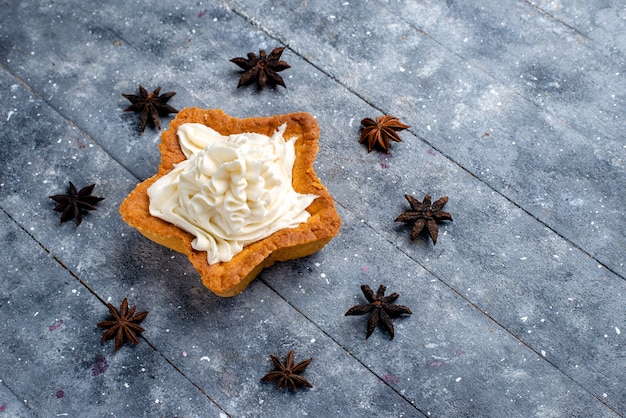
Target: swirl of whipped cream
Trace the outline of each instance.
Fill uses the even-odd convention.
[[[283,137],[286,127],[285,123],[270,137],[256,133],[244,133],[225,136],[202,124],[187,123],[181,125],[177,132],[180,146],[187,159],[176,165],[173,170],[155,182],[148,190],[151,215],[165,220],[194,235],[191,247],[200,251],[206,251],[209,264],[229,261],[248,244],[266,238],[278,230],[296,227],[311,216],[306,210],[317,195],[296,193],[292,185],[292,172],[295,159],[295,138],[286,141]]]

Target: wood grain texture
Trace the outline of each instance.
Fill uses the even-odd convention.
[[[183,4],[167,0],[148,5],[139,1],[80,2],[73,0],[46,2],[4,0],[0,17],[0,240],[4,249],[0,256],[0,416],[258,416],[558,416],[626,416],[624,336],[626,331],[626,176],[623,114],[626,109],[623,5],[605,0],[563,2],[514,0],[465,2],[437,0],[301,1],[231,0]],[[170,102],[175,107],[220,108],[239,119],[307,111],[321,128],[315,172],[332,196],[343,222],[340,234],[317,254],[266,268],[242,295],[222,300],[206,290],[186,258],[145,239],[121,220],[118,209],[127,194],[158,169],[160,132],[150,127],[139,135],[137,115],[122,111],[128,103],[120,94],[135,92],[138,85],[178,92]],[[364,318],[343,317],[348,308],[363,301],[359,286],[385,284],[414,314],[394,321],[395,339],[375,331],[366,342]],[[404,194],[450,196],[446,207],[455,221],[441,225],[436,247],[426,239],[410,240],[408,228],[392,221],[406,209]],[[106,302],[119,304],[123,298],[149,313],[139,345],[113,353],[112,343],[101,343],[96,323],[107,317]],[[288,88],[236,88],[240,72],[230,58],[286,45],[282,58],[292,66],[281,73]],[[96,183],[95,194],[107,198],[77,226],[61,223],[49,196],[63,191],[70,180],[78,187]],[[269,354],[282,358],[293,348],[296,358],[315,358],[304,374],[314,387],[293,395],[258,382],[272,367]],[[390,113],[411,126],[391,148],[391,155],[370,152],[359,142],[360,119]]]

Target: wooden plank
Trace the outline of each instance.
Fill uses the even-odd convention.
[[[456,112],[453,120],[429,112],[420,115],[422,120],[437,119],[443,127],[438,133],[441,139],[432,139],[432,134],[423,130],[419,133],[471,171],[590,254],[622,277],[626,276],[626,265],[621,244],[626,241],[626,227],[613,221],[624,216],[624,193],[619,192],[626,183],[624,157],[626,146],[622,137],[623,125],[622,116],[626,110],[626,83],[621,75],[624,58],[608,53],[575,29],[539,12],[527,2],[505,1],[497,8],[489,0],[472,2],[414,1],[384,2],[390,11],[440,45],[461,58],[459,68],[468,67],[465,76],[459,71],[458,77],[472,86],[473,72],[486,74],[487,85],[478,90],[470,87],[456,97],[456,104],[447,102]],[[585,2],[590,9],[602,9],[597,2]]]
[[[192,396],[180,395],[185,401],[171,402],[168,393],[177,393],[179,371],[229,414],[238,415],[241,410],[253,416],[258,413],[275,416],[284,413],[293,416],[302,411],[311,411],[312,415],[379,415],[389,412],[399,415],[419,415],[419,411],[370,370],[348,354],[319,328],[258,280],[248,289],[244,298],[220,299],[203,287],[191,266],[177,255],[141,237],[121,221],[116,209],[137,180],[99,147],[2,70],[2,97],[12,97],[0,103],[0,114],[15,113],[0,128],[0,135],[7,139],[1,155],[5,169],[0,186],[0,208],[85,284],[85,289],[73,282],[83,296],[91,291],[104,300],[115,302],[127,297],[141,308],[151,311],[143,326],[149,330],[143,335],[149,343],[138,346],[140,353],[131,360],[133,350],[120,351],[115,358],[124,356],[118,368],[107,373],[107,385],[125,392],[121,399],[134,393],[112,383],[124,380],[137,389],[146,402],[166,399],[167,408],[181,408],[183,415],[199,409],[211,413],[211,407],[197,402]],[[293,348],[297,357],[312,356],[316,361],[306,375],[315,385],[309,396],[286,397],[271,384],[260,384],[259,379],[272,368],[268,355],[284,356]],[[47,196],[63,191],[66,181],[76,179],[77,184],[97,182],[95,193],[107,198],[76,227],[70,223],[59,225],[59,218]],[[99,345],[99,334],[94,325],[106,316],[95,311],[93,298],[75,307],[90,312],[73,330],[92,328],[90,340],[70,331],[67,339],[82,347],[86,344]],[[23,382],[19,380],[20,368],[3,370],[3,379],[21,383],[20,391],[32,398],[42,394],[29,389],[39,373],[47,372],[37,361],[36,366]],[[24,287],[24,293],[38,291],[42,312],[59,293],[49,292],[47,287],[38,287],[34,276]],[[138,379],[158,377],[152,387],[141,380],[136,385],[129,379],[148,366],[155,370],[152,375],[140,374]],[[100,404],[101,392],[71,387],[83,395],[85,402]],[[12,310],[5,313],[27,329],[34,326]],[[359,393],[340,390],[344,383],[359,380]],[[51,373],[62,381],[73,381],[74,375]],[[151,356],[161,364],[143,366]],[[26,349],[29,343],[19,340],[15,348]],[[58,277],[50,271],[50,280],[60,287]],[[59,309],[65,313],[66,299],[59,299]],[[102,345],[99,352],[110,353],[112,346]],[[46,403],[34,406],[39,412],[47,409]],[[140,403],[140,411],[150,411],[148,404]],[[52,356],[48,346],[41,346],[46,356]],[[91,369],[90,357],[81,361]],[[72,408],[83,408],[78,398]],[[66,288],[67,297],[73,297],[73,292]],[[129,401],[123,401],[121,407],[133,404]],[[145,387],[151,389],[144,394],[140,390]],[[27,266],[28,257],[19,265]],[[27,359],[38,357],[31,352]]]
[[[626,5],[618,0],[607,0],[591,2],[582,0],[560,1],[538,0],[522,0],[531,5],[541,12],[579,32],[586,37],[594,41],[596,48],[611,56],[616,60],[623,61],[626,50],[626,39],[624,35],[626,31]]]
[[[624,194],[616,191],[614,184],[626,184],[620,117],[626,105],[624,98],[614,93],[626,90],[626,84],[613,64],[601,60],[602,67],[582,71],[599,56],[573,39],[566,39],[567,50],[557,38],[564,35],[527,30],[518,22],[519,31],[503,36],[476,35],[472,41],[481,47],[484,39],[497,44],[479,50],[481,60],[467,61],[458,56],[464,22],[445,23],[445,4],[431,10],[421,2],[408,2],[402,14],[404,20],[429,17],[428,21],[440,22],[440,33],[428,36],[372,3],[361,2],[330,8],[321,0],[304,3],[292,11],[288,6],[275,14],[275,19],[264,20],[265,3],[233,0],[234,8],[333,77],[384,112],[394,114],[413,126],[413,131],[423,140],[576,244],[623,277],[626,273],[621,247],[612,243],[623,242],[626,232],[622,224],[616,225],[613,220],[624,215]],[[465,19],[494,19],[487,8],[459,7]],[[494,47],[507,40],[512,45],[503,45],[514,54],[501,60]],[[441,47],[444,38],[453,39],[457,47],[451,51]],[[501,69],[514,71],[515,77],[500,77]],[[496,8],[495,12],[509,17],[508,8]],[[573,80],[557,73],[574,72]],[[385,58],[377,64],[375,52]],[[550,85],[557,86],[560,81],[563,85],[550,92]],[[392,50],[388,46],[390,37],[395,40]],[[547,33],[553,35],[545,39],[538,36]],[[530,75],[531,81],[520,78]],[[601,210],[591,209],[601,204]],[[305,19],[310,25],[300,24]]]
[[[625,321],[620,313],[624,304],[623,278],[609,273],[568,243],[519,214],[512,206],[493,196],[489,187],[465,182],[463,174],[429,155],[429,147],[414,146],[410,156],[394,154],[392,174],[366,163],[364,158],[358,159],[358,148],[351,148],[329,179],[339,193],[335,195],[340,202],[371,225],[375,231],[393,242],[399,242],[425,266],[462,293],[470,287],[469,299],[541,353],[544,346],[559,347],[555,362],[562,369],[577,376],[601,399],[607,392],[592,388],[615,388],[625,375],[619,367],[608,385],[602,359],[596,366],[589,366],[588,348],[580,350],[578,368],[570,363],[572,334],[584,346],[595,347],[605,335],[619,338],[614,329]],[[238,11],[350,87],[354,87],[361,96],[384,109],[388,93],[402,88],[388,106],[402,113],[406,97],[414,91],[411,84],[398,83],[398,73],[391,74],[378,66],[362,73],[353,71],[366,64],[372,51],[384,51],[389,36],[400,38],[407,28],[382,11],[370,13],[365,5],[351,3],[349,9],[321,7],[319,1],[301,4],[293,10],[282,4],[274,4],[274,19],[262,20],[263,3],[232,2],[242,9]],[[531,189],[548,188],[534,204],[552,217],[558,217],[556,194],[582,193],[585,201],[614,201],[602,223],[602,238],[589,239],[589,243],[613,249],[613,260],[619,263],[622,258],[623,232],[612,221],[622,215],[624,194],[614,193],[613,184],[623,183],[624,172],[616,165],[607,176],[602,161],[569,161],[572,165],[555,177],[545,158],[532,158],[544,152],[551,156],[553,134],[539,137],[541,151],[532,150],[538,134],[532,131],[551,133],[558,128],[560,145],[568,144],[567,157],[589,158],[584,137],[550,117],[535,123],[538,108],[522,99],[509,104],[510,110],[503,115],[494,110],[499,129],[512,133],[527,129],[523,152],[503,143],[497,148],[463,143],[443,146],[446,153],[454,148],[455,155],[483,155],[493,159],[494,171],[500,171],[505,182],[502,194],[516,193],[515,206],[526,206],[521,194]],[[426,258],[398,239],[395,233],[384,233],[394,215],[383,217],[390,209],[375,185],[385,184],[385,195],[411,193],[448,194],[459,197],[460,221],[453,226],[457,235],[456,225],[473,225],[462,232],[467,233],[453,251],[447,247]],[[452,126],[450,109],[466,97],[487,88],[491,82],[425,39],[394,47],[392,62],[426,56],[440,63],[435,66],[443,73],[425,77],[424,85],[443,105],[428,101],[428,113],[436,106],[439,130]],[[521,320],[536,310],[552,312],[549,322],[549,332],[536,334]],[[340,28],[361,28],[371,31],[364,58],[353,38]],[[591,166],[595,176],[587,186],[576,186],[576,175],[569,179],[565,172]],[[473,129],[478,134],[482,128],[467,128],[479,119],[470,109],[487,110],[480,103],[469,100],[468,115],[457,129]],[[569,228],[579,228],[574,209],[565,210],[561,220]],[[555,312],[576,311],[584,310],[587,326],[570,316],[563,318]],[[457,80],[470,80],[467,90],[443,89],[439,86],[455,84]],[[617,391],[607,397],[620,409],[625,401]],[[345,128],[329,132],[329,137],[347,137]],[[611,347],[613,361],[622,362],[615,342]],[[608,300],[612,306],[599,316],[596,308]],[[602,328],[606,333],[580,332],[581,325],[588,330]],[[580,228],[581,240],[595,234]],[[578,370],[583,358],[588,367],[582,374]],[[332,43],[326,40],[331,32],[337,34]],[[323,126],[337,126],[336,122],[326,122]],[[320,109],[318,119],[322,122],[324,112]],[[596,287],[598,283],[607,283],[603,289]],[[367,24],[373,15],[377,23]],[[345,148],[334,155],[346,155]],[[459,271],[467,271],[467,277],[460,276]],[[606,182],[607,177],[613,178],[616,183]],[[317,28],[313,37],[309,28]],[[415,42],[420,42],[419,55]],[[428,64],[415,66],[429,68]]]
[[[7,416],[18,418],[31,417],[37,416],[32,411],[27,409],[22,399],[19,399],[11,388],[7,385],[5,381],[2,381],[0,385],[0,412]]]
[[[397,254],[398,243],[377,233],[373,228],[346,210],[341,210],[345,224],[342,234],[324,249],[324,260],[312,260],[307,266],[284,263],[275,267],[276,274],[262,276],[263,280],[287,299],[301,312],[328,331],[337,342],[380,376],[394,382],[397,388],[430,416],[581,416],[600,414],[612,415],[611,411],[598,408],[600,402],[572,381],[570,367],[562,374],[564,356],[586,368],[594,361],[580,358],[572,348],[570,339],[562,340],[562,335],[554,335],[549,343],[541,335],[548,331],[538,314],[544,307],[527,310],[511,301],[508,308],[518,315],[529,314],[529,320],[518,319],[520,325],[499,323],[492,318],[502,316],[496,303],[490,304],[488,312],[482,313],[466,298],[474,292],[482,292],[487,284],[473,288],[476,282],[471,280],[472,268],[457,273],[468,288],[460,294],[451,291],[447,280],[431,274],[421,267],[412,256]],[[414,311],[410,317],[394,320],[397,335],[392,342],[379,329],[365,342],[365,318],[349,317],[336,321],[352,306],[365,301],[359,288],[360,284],[369,284],[374,290],[381,284],[387,285],[387,294],[398,292],[400,296],[396,303],[409,306]],[[587,371],[575,376],[574,382],[590,384]],[[283,277],[299,277],[298,287],[287,281]],[[505,280],[489,284],[503,290]],[[546,313],[547,321],[558,321],[552,313]],[[524,334],[529,330],[539,338],[527,338]],[[616,383],[612,378],[605,385],[610,387]],[[619,397],[619,389],[610,395]],[[526,297],[527,304],[535,302]],[[449,233],[444,239],[452,239]],[[613,354],[608,354],[619,363]]]
[[[614,406],[620,390],[603,392],[624,377],[618,366],[604,379],[606,364],[620,365],[619,342],[612,333],[605,347],[601,334],[624,320],[614,314],[621,309],[623,290],[617,277],[597,268],[594,262],[511,204],[422,143],[407,134],[403,144],[394,144],[394,157],[367,156],[356,142],[359,118],[377,111],[289,50],[284,54],[292,65],[287,81],[289,88],[261,96],[252,89],[236,91],[237,70],[229,70],[227,59],[259,47],[270,48],[277,42],[221,7],[177,9],[166,3],[137,16],[131,3],[103,7],[93,17],[87,10],[70,19],[64,15],[65,5],[58,5],[23,20],[26,28],[11,40],[23,40],[7,49],[10,70],[27,82],[72,123],[89,133],[94,142],[77,132],[68,139],[102,148],[140,178],[151,175],[159,156],[154,151],[158,133],[135,136],[136,120],[120,111],[126,104],[117,95],[131,78],[134,85],[147,77],[155,83],[166,82],[179,92],[177,101],[216,104],[239,116],[278,113],[306,109],[317,115],[324,134],[317,170],[337,198],[348,225],[368,225],[370,232],[342,231],[347,240],[307,260],[286,264],[263,273],[262,279],[335,340],[341,340],[347,329],[355,339],[363,330],[340,315],[351,305],[334,307],[331,313],[319,309],[318,288],[331,300],[358,300],[360,278],[397,277],[397,287],[410,289],[406,304],[420,305],[427,286],[399,280],[408,269],[436,281],[441,310],[428,299],[417,331],[434,328],[442,335],[435,342],[429,332],[408,341],[393,341],[394,354],[412,349],[424,341],[425,349],[403,358],[413,367],[406,371],[376,366],[377,357],[363,344],[350,340],[359,361],[372,371],[341,363],[335,369],[355,373],[367,381],[361,402],[398,406],[388,387],[411,392],[409,397],[423,412],[460,412],[478,398],[477,412],[496,410],[511,399],[479,396],[471,388],[482,387],[498,390],[515,377],[507,373],[516,367],[537,380],[552,375],[558,384],[527,388],[527,379],[512,380],[523,400],[520,412],[539,411],[546,394],[556,397],[557,409],[571,402],[577,411],[611,415],[593,398],[551,368],[550,362],[603,401]],[[267,302],[280,300],[257,282],[248,294],[265,302],[236,302],[234,307],[206,295],[204,290],[170,278],[196,274],[176,257],[126,230],[117,218],[103,228],[90,221],[106,238],[98,248],[107,255],[114,247],[117,261],[108,266],[94,250],[83,263],[74,253],[89,240],[69,248],[74,235],[48,246],[81,276],[97,284],[104,297],[132,292],[143,295],[158,292],[161,296],[145,296],[155,306],[180,305],[184,315],[172,308],[155,321],[170,328],[154,338],[172,360],[179,360],[182,340],[196,347],[194,362],[185,363],[184,370],[207,387],[245,382],[245,395],[233,394],[232,389],[216,389],[219,399],[232,399],[227,410],[255,403],[255,379],[242,379],[236,370],[244,356],[220,357],[210,371],[196,371],[207,361],[197,360],[206,340],[227,332],[253,339],[245,354],[267,362],[267,351],[292,346],[305,348],[301,342],[315,333],[306,319],[303,333],[297,331],[304,319],[284,304],[269,312],[271,318],[285,314],[291,326],[286,331],[276,322],[268,334],[282,343],[259,341],[259,334],[267,331],[264,325],[250,329],[243,323],[236,327],[212,320],[207,331],[189,339],[187,330],[203,328],[215,312],[206,306],[215,305],[233,317],[250,316],[250,310],[267,312]],[[403,192],[453,194],[457,200],[449,203],[455,218],[435,250],[423,242],[409,243],[404,228],[387,231],[405,204],[401,196]],[[418,366],[436,358],[451,340],[464,347],[483,334],[472,334],[465,325],[490,323],[483,310],[499,324],[493,345],[513,347],[507,330],[535,351],[510,347],[512,362],[500,367],[495,359],[483,360],[478,354],[494,352],[485,341],[473,352],[470,360],[455,361],[452,366],[462,379],[449,395],[450,369],[429,368],[430,377],[417,388],[403,379],[394,387],[388,370],[414,380],[423,372]],[[372,248],[385,247],[393,264],[384,257],[364,266],[343,262],[346,248],[360,249],[369,241]],[[18,190],[10,190],[10,210],[19,222],[43,235],[19,208],[30,201],[15,196]],[[504,384],[483,383],[475,375],[460,375],[464,369],[497,370],[495,380]],[[327,364],[336,364],[337,353],[326,353],[333,343],[316,336],[319,354]],[[344,390],[346,377],[333,376],[325,394]],[[450,404],[440,405],[421,391],[434,384],[432,392],[448,398]],[[116,177],[106,171],[117,164],[110,161],[96,165],[101,179]],[[116,217],[115,207],[126,191],[115,190],[115,201],[102,209]],[[79,67],[94,71],[74,70],[63,61],[68,56],[83,60]],[[354,268],[368,267],[379,274],[355,278]],[[207,348],[216,351],[240,345],[212,342]],[[383,401],[375,400],[380,382],[369,374],[389,380],[381,389]],[[432,312],[449,314],[450,320],[441,326]],[[307,287],[312,273],[329,266],[313,283],[319,285]],[[58,42],[68,28],[76,44]],[[24,138],[41,134],[49,125],[24,132]],[[47,216],[48,228],[56,219],[43,208],[36,213]],[[277,403],[280,395],[268,389],[266,400]],[[123,186],[131,189],[135,179],[118,167],[128,181]],[[52,49],[40,41],[47,36],[54,40]],[[409,260],[385,241],[399,247],[413,259]],[[263,322],[267,316],[258,314],[249,323]],[[573,272],[593,270],[588,277],[579,277]],[[35,55],[18,53],[32,45]],[[300,277],[297,287],[284,276]],[[129,71],[125,76],[114,73],[122,66]],[[325,402],[322,392],[310,404]],[[414,167],[428,167],[428,174],[416,172]],[[385,198],[381,198],[380,184],[386,184]],[[264,407],[261,413],[271,413],[275,405]],[[528,367],[519,357],[540,365]],[[326,279],[333,280],[334,287],[324,287]],[[458,341],[449,336],[462,329]],[[436,274],[428,277],[420,265]],[[387,341],[379,334],[378,347]],[[35,178],[25,181],[28,191]],[[455,313],[467,309],[468,317]],[[55,17],[63,16],[62,28]],[[553,283],[554,276],[566,283]],[[159,25],[158,36],[151,28]]]
[[[4,250],[0,254],[0,264],[4,267],[0,285],[0,334],[0,359],[2,380],[16,396],[7,396],[6,390],[0,390],[1,416],[83,416],[88,412],[92,416],[138,416],[144,411],[165,416],[186,415],[200,409],[213,416],[226,415],[160,354],[144,341],[135,348],[113,352],[111,343],[100,343],[102,330],[94,325],[107,317],[108,311],[103,303],[2,211],[0,211],[0,242]],[[149,315],[144,325],[150,328],[153,322]]]

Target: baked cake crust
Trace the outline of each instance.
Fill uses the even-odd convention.
[[[238,294],[265,268],[277,262],[304,257],[317,252],[339,232],[341,223],[332,198],[315,173],[314,163],[318,150],[319,128],[315,119],[309,113],[296,113],[266,117],[241,119],[232,117],[219,110],[206,110],[198,108],[187,108],[180,111],[161,136],[160,150],[162,159],[156,175],[139,184],[127,197],[119,208],[123,220],[149,239],[186,255],[198,272],[204,285],[218,296],[229,297]],[[266,238],[248,245],[230,261],[208,265],[206,252],[194,250],[191,245],[193,235],[164,220],[150,215],[147,190],[153,183],[173,169],[174,165],[186,159],[176,138],[178,127],[184,123],[201,123],[224,135],[248,132],[254,132],[270,136],[283,124],[287,123],[284,139],[296,137],[295,148],[296,158],[293,169],[292,185],[297,193],[318,195],[306,210],[311,214],[307,221],[294,228],[283,229]]]

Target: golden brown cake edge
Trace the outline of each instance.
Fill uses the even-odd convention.
[[[196,108],[187,108],[180,111],[167,130],[162,133],[162,140],[159,146],[162,158],[157,174],[151,178],[141,183],[129,194],[120,207],[123,220],[149,239],[186,255],[200,275],[204,285],[219,296],[228,297],[240,293],[263,269],[272,265],[276,262],[305,257],[318,251],[339,232],[341,221],[334,206],[334,201],[315,173],[314,164],[318,149],[319,128],[314,118],[309,113],[296,113],[266,117],[241,119],[229,116],[221,110],[207,110]],[[270,135],[283,123],[287,123],[285,138],[297,137],[295,148],[297,156],[293,171],[293,187],[298,192],[319,195],[307,209],[312,217],[296,228],[281,230],[266,238],[247,246],[229,262],[208,265],[205,252],[197,251],[190,246],[194,236],[169,223],[149,214],[148,187],[162,176],[168,173],[176,163],[183,161],[185,157],[178,144],[176,133],[181,123],[202,123],[225,135],[246,132],[254,132]]]

